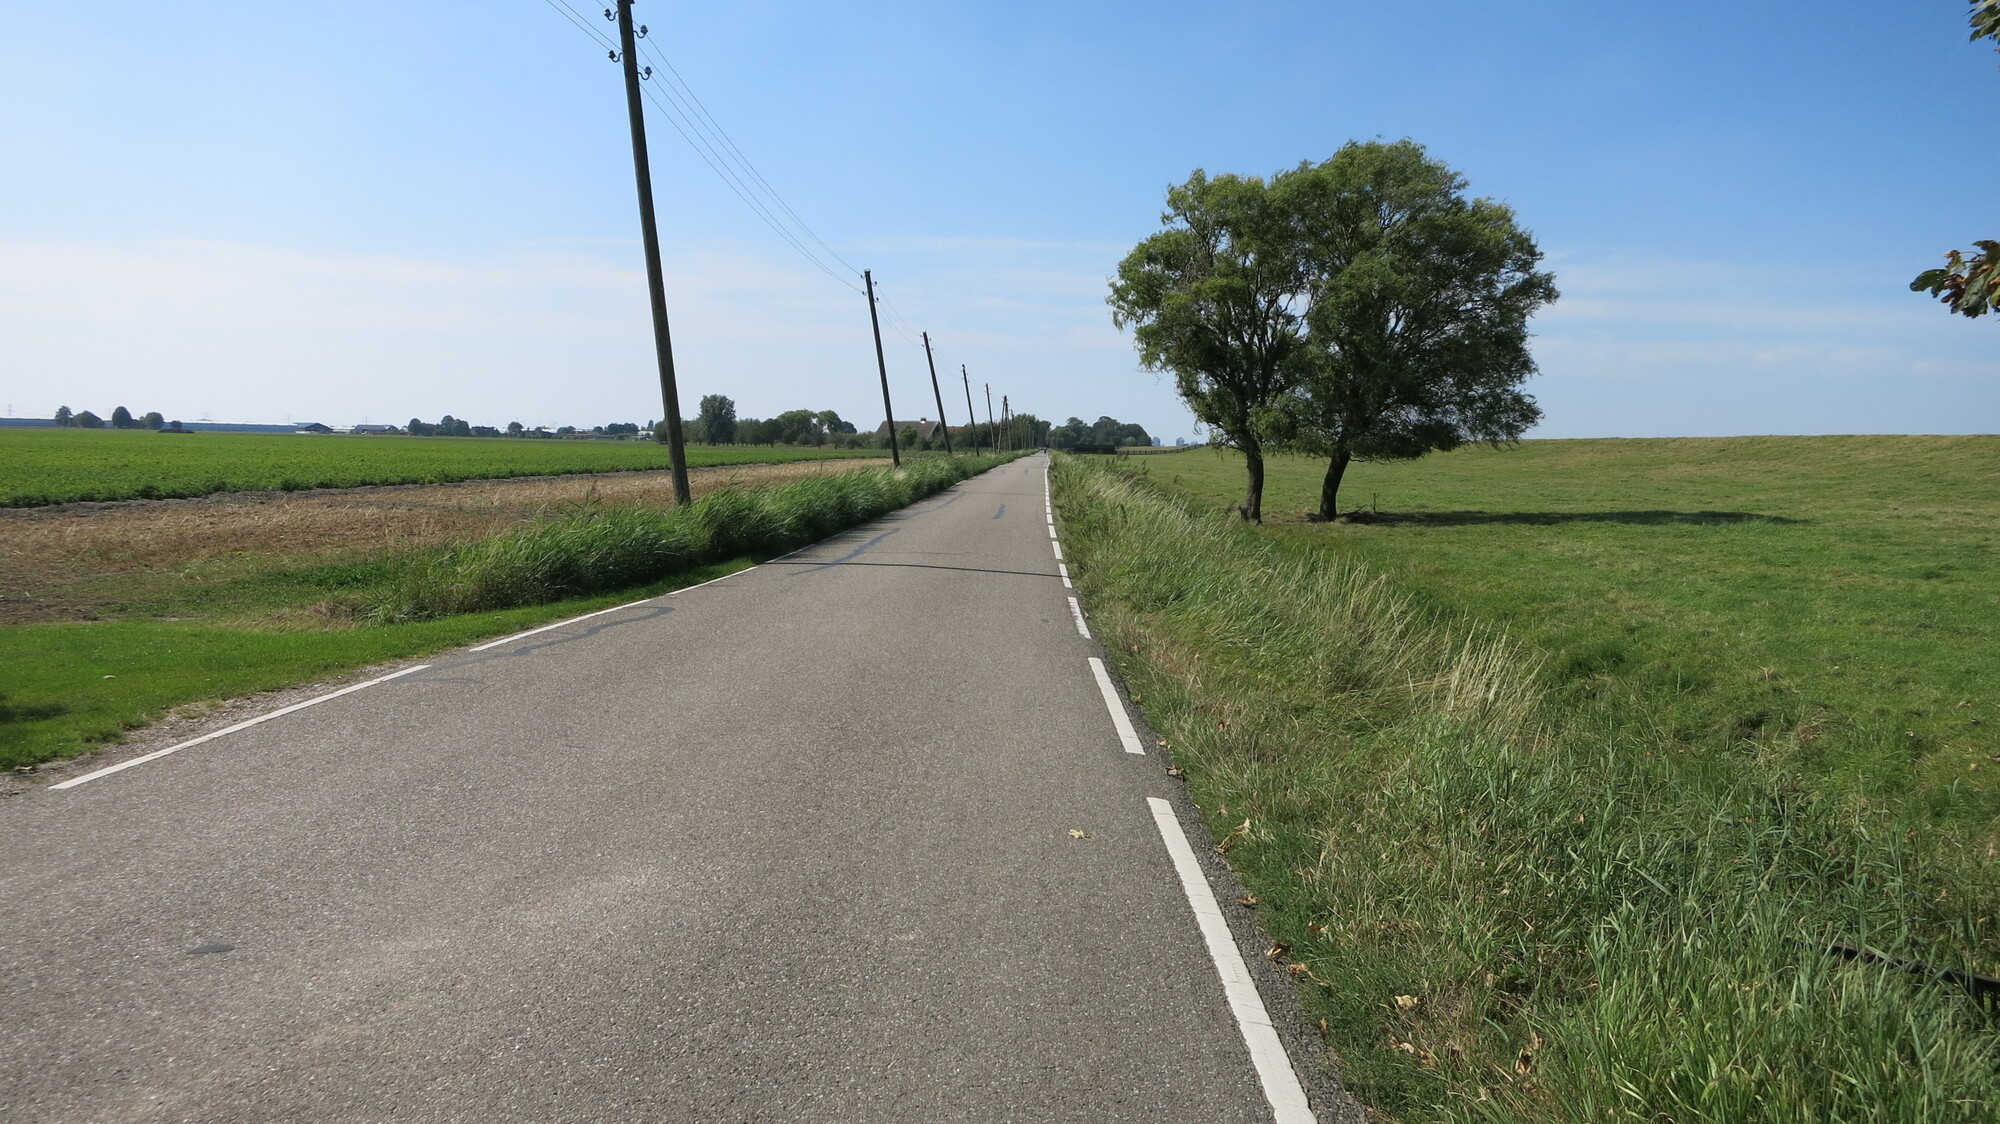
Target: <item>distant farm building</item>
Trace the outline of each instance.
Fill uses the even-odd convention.
[[[944,429],[944,423],[925,419],[919,419],[915,421],[907,421],[883,422],[873,434],[878,439],[887,439],[892,424],[899,437],[905,428],[914,429],[919,440],[928,442],[937,440]]]

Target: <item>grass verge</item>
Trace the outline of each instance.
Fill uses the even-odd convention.
[[[299,686],[373,664],[420,657],[642,596],[706,580],[747,564],[740,562],[687,573],[642,592],[571,600],[530,607],[360,628],[274,629],[213,622],[136,619],[7,626],[0,636],[0,768],[21,768],[86,752],[117,741],[178,707]]]
[[[1012,458],[1008,457],[913,458],[904,468],[817,477],[776,488],[725,488],[684,507],[663,510],[637,507],[584,511],[549,523],[435,553],[412,564],[393,595],[373,609],[379,619],[404,620],[530,604],[636,585],[702,565],[740,556],[769,556],[796,549],[914,502]]]
[[[580,511],[537,526],[455,547],[367,559],[261,567],[191,593],[128,606],[133,615],[102,621],[16,625],[0,628],[0,768],[22,768],[113,742],[177,707],[296,686],[371,664],[408,659],[716,577],[887,513],[1012,458],[913,459],[906,469],[813,478],[778,488],[724,488],[683,509],[608,508]],[[192,615],[194,619],[162,619],[155,614]]]
[[[1681,737],[1640,692],[1612,708],[1552,687],[1543,656],[1487,627],[1416,602],[1369,566],[1204,515],[1115,468],[1062,457],[1054,470],[1067,554],[1104,638],[1152,726],[1168,739],[1211,828],[1257,898],[1264,923],[1340,1059],[1346,1084],[1381,1114],[1397,1120],[1943,1121],[1992,1119],[2000,1098],[1994,1017],[1952,985],[1827,954],[1836,942],[1937,964],[1979,967],[1994,960],[2000,883],[1993,856],[1917,806],[1852,801],[1750,742]]]

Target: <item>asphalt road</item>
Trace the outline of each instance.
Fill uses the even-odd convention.
[[[1349,1112],[1296,1026],[1296,1016],[1158,753],[1130,754],[1094,675],[1044,517],[1045,459],[1020,460],[874,524],[733,577],[478,651],[451,652],[419,670],[67,789],[42,788],[0,803],[0,1120],[46,1121],[1255,1121],[1312,1119],[1285,1079],[1293,1071],[1323,1121]],[[1260,1064],[1212,951],[1243,948],[1279,1028]],[[1166,841],[1179,814],[1235,933],[1205,938]]]

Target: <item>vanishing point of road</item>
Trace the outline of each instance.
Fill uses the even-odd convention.
[[[0,805],[0,1118],[9,1121],[1314,1121],[1350,1113],[1185,799],[1108,676],[1069,583],[1046,496],[1047,458],[1031,456],[815,547],[712,583],[456,653],[165,754],[83,764]]]

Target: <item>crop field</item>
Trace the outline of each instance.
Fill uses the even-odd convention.
[[[1078,457],[1058,461],[1054,494],[1078,587],[1148,723],[1165,739],[1215,834],[1357,1095],[1388,1121],[1990,1121],[2000,1100],[2000,1013],[1939,971],[2000,972],[2000,588],[2000,437],[1831,437],[1533,442],[1351,469],[1342,499],[1354,522],[1309,524],[1323,465],[1300,459],[1272,463],[1262,528],[1226,514],[1242,498],[1241,458],[1216,450],[1147,462]]]
[[[184,434],[108,430],[0,428],[0,507],[28,507],[71,502],[190,497],[237,491],[285,491],[657,469],[669,467],[667,447],[647,441],[371,436],[307,436],[203,432]],[[694,467],[874,456],[879,451],[800,447],[688,446],[688,462]]]
[[[667,474],[498,481],[314,495],[255,495],[0,512],[0,768],[28,768],[111,742],[166,715],[198,713],[213,702],[298,685],[361,666],[415,656],[714,577],[896,508],[994,464],[994,458],[914,456],[900,472],[883,471],[886,461],[861,459],[711,468],[693,474],[694,507],[675,508]]]

